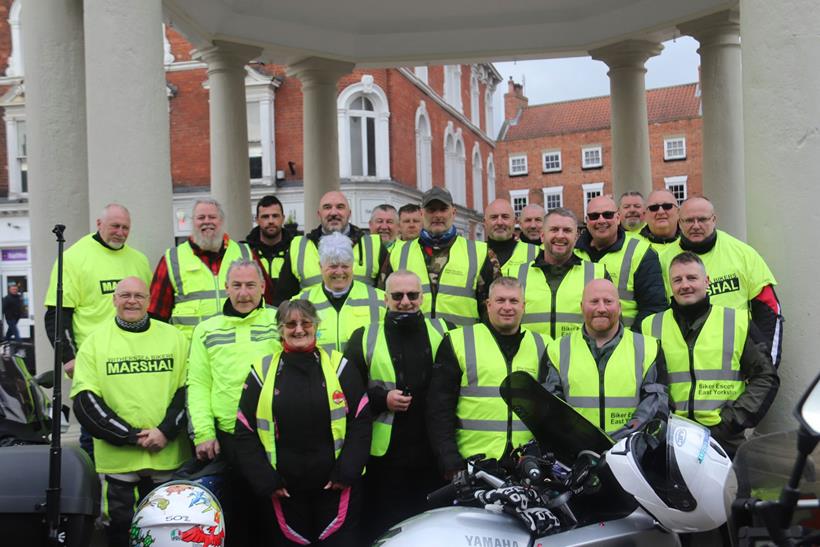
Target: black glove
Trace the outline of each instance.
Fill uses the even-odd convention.
[[[475,495],[477,500],[486,505],[493,504],[503,505],[503,507],[518,510],[525,510],[534,502],[540,502],[540,498],[537,492],[531,489],[520,486],[508,486],[486,491],[481,490],[477,491]]]
[[[516,514],[528,529],[532,533],[537,536],[543,536],[556,531],[560,530],[560,522],[556,516],[548,509],[540,507],[535,507],[526,510],[516,511]]]

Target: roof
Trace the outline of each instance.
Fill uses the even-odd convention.
[[[561,102],[528,106],[522,111],[517,124],[509,126],[503,140],[509,141],[534,138],[551,135],[606,129],[610,128],[610,96],[604,96]],[[675,120],[701,117],[698,83],[687,84],[647,90],[647,106],[649,123],[661,123]]]

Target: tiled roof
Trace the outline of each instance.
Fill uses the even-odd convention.
[[[605,129],[610,128],[610,96],[604,96],[561,102],[530,106],[524,109],[517,124],[509,126],[504,140],[518,140],[558,134]],[[660,123],[680,119],[700,117],[700,100],[696,83],[647,90],[648,123]]]

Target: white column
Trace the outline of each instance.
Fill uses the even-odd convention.
[[[746,185],[744,175],[742,82],[739,13],[735,10],[730,10],[687,23],[679,27],[682,32],[695,38],[700,44],[699,52],[701,60],[701,95],[703,114],[703,191],[713,202],[718,213],[721,228],[742,239],[746,239],[746,218],[745,201]]]
[[[215,41],[212,47],[198,52],[196,57],[208,63],[210,115],[211,195],[221,203],[225,212],[225,230],[233,239],[242,240],[251,228],[249,160],[248,147],[247,111],[245,88],[246,64],[261,53],[261,49],[234,43]]]
[[[354,64],[313,57],[288,66],[287,75],[299,78],[302,83],[303,107],[303,175],[305,226],[309,230],[316,217],[316,213],[321,196],[328,191],[339,189],[339,157],[337,113],[337,82],[342,76],[351,72],[354,68]]]
[[[820,255],[811,243],[820,218],[817,206],[817,182],[820,171],[820,100],[820,72],[815,68],[820,55],[820,35],[817,31],[817,6],[815,0],[791,0],[785,3],[766,0],[742,0],[740,5],[743,75],[746,192],[749,243],[763,255],[778,281],[777,290],[786,318],[780,390],[764,426],[770,430],[792,429],[797,426],[791,412],[802,393],[817,374],[817,334],[820,330],[820,316],[817,312],[816,279],[820,266]]]
[[[611,98],[611,128],[613,194],[617,197],[623,192],[636,190],[648,195],[652,188],[650,153],[645,81],[645,63],[647,59],[660,53],[663,48],[661,44],[643,40],[629,40],[594,50],[590,52],[592,58],[606,63],[609,67]]]
[[[85,87],[84,73],[83,2],[79,0],[28,0],[22,13],[26,96],[29,209],[31,232],[33,300],[32,305],[36,328],[35,338],[38,370],[49,370],[53,363],[53,355],[43,326],[44,300],[57,247],[52,229],[57,222],[66,225],[67,246],[88,233],[88,207]]]
[[[120,202],[131,211],[132,229],[128,243],[145,253],[153,267],[167,246],[173,245],[172,190],[170,172],[170,147],[168,101],[163,61],[162,10],[161,0],[85,0],[86,58],[86,93],[87,101],[89,217],[92,227],[106,203]]]

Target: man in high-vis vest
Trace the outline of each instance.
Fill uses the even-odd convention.
[[[668,190],[655,190],[648,195],[645,217],[646,225],[636,234],[651,244],[654,250],[660,254],[664,248],[677,242],[680,236],[679,222],[679,210],[677,198]]]
[[[540,251],[538,246],[526,243],[515,239],[514,235],[515,229],[515,213],[509,201],[499,198],[489,204],[484,210],[484,227],[489,251],[497,262],[503,276],[516,276],[519,268],[523,264],[532,262]]]
[[[547,349],[550,367],[545,387],[551,392],[565,400],[587,419],[615,439],[621,438],[638,429],[652,418],[668,416],[668,399],[666,387],[663,383],[663,353],[656,339],[625,329],[620,320],[620,303],[617,290],[612,282],[604,279],[591,281],[584,290],[582,306],[584,319],[583,328],[552,342]]]
[[[420,206],[416,204],[406,204],[398,209],[399,223],[399,240],[406,241],[416,239],[419,235],[423,225],[423,214]]]
[[[604,265],[619,293],[624,325],[631,328],[640,324],[644,317],[665,310],[667,305],[663,279],[657,254],[647,242],[627,234],[620,224],[620,215],[614,200],[608,196],[598,196],[589,201],[587,208],[586,222],[587,230],[580,236],[576,245],[576,253],[584,259]]]
[[[442,483],[429,440],[425,419],[427,395],[434,358],[447,327],[441,319],[425,319],[420,309],[424,297],[419,277],[411,272],[399,270],[391,274],[386,282],[385,304],[388,310],[383,323],[368,325],[352,333],[345,353],[348,363],[359,368],[367,385],[371,412],[374,416],[371,456],[365,477],[365,511],[370,539],[374,540],[392,525],[426,510],[426,495],[440,487]]]
[[[767,350],[776,368],[780,362],[783,332],[783,319],[781,306],[774,289],[777,282],[766,263],[757,251],[747,244],[716,228],[716,217],[713,205],[704,197],[695,197],[688,200],[681,205],[679,224],[682,232],[679,241],[667,247],[661,254],[661,264],[665,278],[667,295],[672,296],[671,287],[668,280],[669,266],[675,256],[685,251],[694,252],[703,260],[710,282],[708,293],[712,304],[746,311],[766,341]]]
[[[294,236],[283,228],[285,220],[282,203],[275,195],[265,195],[257,203],[255,220],[257,224],[246,237],[245,241],[256,253],[271,280],[278,279],[280,272],[290,248],[290,244]]]
[[[368,225],[370,233],[378,235],[381,239],[383,245],[388,252],[398,237],[399,233],[399,219],[397,210],[393,205],[387,204],[380,204],[373,208]]]
[[[428,398],[427,417],[431,443],[445,478],[450,478],[464,467],[464,460],[479,454],[500,460],[508,460],[512,450],[532,439],[533,435],[515,415],[500,396],[499,387],[507,376],[514,371],[524,371],[540,382],[545,380],[547,360],[545,348],[550,338],[520,327],[525,308],[522,288],[514,278],[502,277],[492,283],[486,305],[488,319],[481,323],[467,326],[448,332],[441,344],[436,355]]]
[[[533,261],[520,267],[516,277],[524,289],[526,307],[521,326],[554,339],[579,329],[583,323],[581,311],[581,300],[584,286],[593,279],[608,278],[605,266],[582,259],[573,252],[578,237],[577,218],[570,209],[556,208],[547,213],[543,226],[543,252]]]
[[[221,314],[224,301],[226,297],[225,287],[229,265],[235,260],[257,258],[246,244],[234,241],[223,231],[224,213],[219,202],[211,198],[204,198],[196,201],[193,208],[193,230],[188,240],[178,246],[167,249],[156,268],[150,288],[151,299],[148,311],[152,318],[171,323],[184,333],[189,340],[196,325],[209,318]],[[269,279],[266,274],[266,301],[270,302]]]
[[[641,192],[637,191],[627,191],[622,194],[619,201],[618,211],[622,228],[627,232],[637,234],[646,225],[645,220],[645,207],[644,198]]]
[[[418,238],[410,241],[396,243],[391,251],[386,274],[396,270],[410,270],[420,277],[425,297],[421,308],[426,317],[442,319],[459,326],[473,324],[479,320],[489,285],[498,274],[488,256],[486,243],[467,239],[460,235],[453,224],[456,212],[450,192],[443,188],[435,186],[422,195],[423,221],[424,226]]]
[[[520,241],[538,246],[542,243],[541,239],[542,235],[544,218],[546,213],[545,209],[540,204],[529,204],[522,209],[519,215],[519,224],[521,232],[519,236]]]
[[[130,545],[129,531],[136,504],[157,484],[170,480],[172,473],[190,456],[189,445],[184,435],[179,434],[185,430],[185,384],[188,343],[184,335],[170,325],[151,320],[147,314],[148,290],[145,281],[135,277],[127,277],[118,283],[113,294],[116,317],[108,320],[86,338],[77,355],[71,394],[74,411],[79,421],[93,436],[96,470],[103,480],[103,516],[107,525],[108,546],[125,547]]]
[[[708,294],[710,283],[703,261],[695,253],[685,252],[672,259],[669,275],[673,296],[672,309],[649,317],[642,324],[642,331],[660,340],[665,356],[670,398],[674,412],[708,426],[716,439],[731,456],[745,439],[744,430],[755,427],[764,417],[775,397],[780,383],[777,372],[765,350],[765,342],[745,311],[712,304],[712,299]]]
[[[290,249],[281,270],[274,297],[274,305],[291,298],[301,291],[321,285],[322,277],[319,261],[318,245],[323,238],[332,233],[340,233],[348,237],[353,242],[354,250],[353,275],[357,281],[372,286],[377,286],[380,269],[387,259],[388,253],[378,234],[369,234],[360,228],[350,223],[351,210],[348,200],[341,191],[330,191],[322,196],[317,213],[321,224],[305,235],[295,237],[290,244]]]

